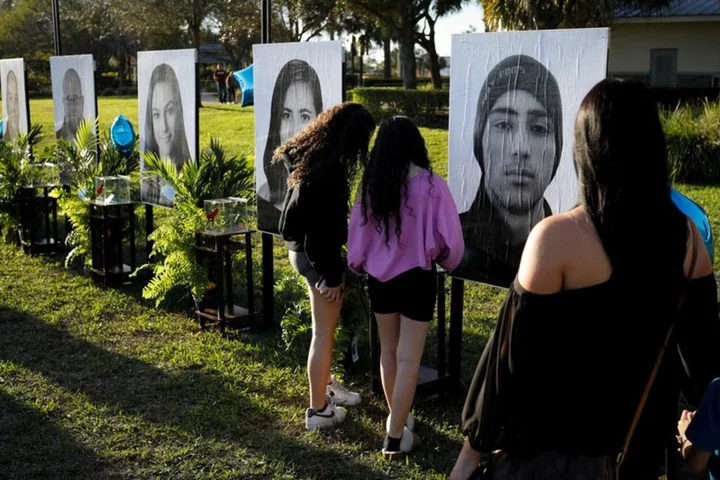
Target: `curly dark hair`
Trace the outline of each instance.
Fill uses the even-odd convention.
[[[384,227],[386,245],[390,241],[391,219],[395,219],[395,233],[399,238],[402,230],[400,210],[403,203],[407,206],[407,190],[408,174],[412,163],[432,173],[425,141],[417,127],[408,117],[396,116],[381,122],[376,140],[364,170],[361,189],[363,225],[372,219],[378,232],[382,232]],[[432,183],[432,175],[428,179]]]
[[[343,194],[349,197],[350,182],[355,178],[358,165],[367,156],[369,140],[376,125],[372,116],[361,104],[345,102],[324,111],[307,127],[275,150],[273,157],[273,163],[284,162],[293,170],[288,179],[288,186],[293,187],[302,183],[306,187],[318,181],[329,184],[323,180],[337,181],[336,186],[341,187]]]

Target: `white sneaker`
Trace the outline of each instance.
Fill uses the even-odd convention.
[[[403,430],[403,434],[400,442],[400,446],[398,450],[389,450],[384,446],[382,450],[382,455],[386,458],[391,460],[404,458],[408,454],[415,448],[420,445],[420,437],[406,427]],[[384,445],[387,445],[386,441]]]
[[[405,426],[411,431],[414,431],[415,427],[415,420],[414,416],[410,413],[408,413],[408,415]],[[388,432],[390,428],[390,416],[389,414],[386,420],[386,432]]]
[[[354,392],[351,392],[345,387],[337,381],[334,375],[331,375],[332,381],[327,386],[326,392],[331,402],[336,405],[349,406],[355,406],[361,403],[361,398],[359,394]]]
[[[343,422],[346,417],[346,411],[343,407],[338,407],[331,402],[327,401],[324,409],[320,411],[310,408],[306,409],[306,429],[310,430],[330,428],[338,424]]]

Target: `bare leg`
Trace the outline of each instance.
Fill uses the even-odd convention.
[[[380,344],[380,349],[381,377],[385,395],[389,409],[392,411],[392,401],[397,369],[397,359],[396,354],[400,331],[400,313],[384,314],[380,314],[374,313],[377,322]]]
[[[412,320],[401,315],[400,333],[397,350],[397,368],[396,379],[392,396],[392,410],[390,423],[389,436],[395,438],[401,437],[411,407],[413,402],[416,389],[420,363],[425,345],[429,323]]]
[[[326,389],[330,374],[332,353],[334,341],[334,333],[339,317],[342,304],[342,300],[330,303],[315,287],[310,287],[310,293],[312,316],[312,328],[313,334],[309,352],[307,366],[310,389],[310,407],[316,409],[322,409],[326,399]]]

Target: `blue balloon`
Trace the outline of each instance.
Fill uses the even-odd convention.
[[[233,72],[233,76],[237,81],[242,92],[241,103],[241,107],[253,105],[254,103],[253,81],[254,77],[253,71],[254,64],[251,64],[250,66],[242,70]]]
[[[130,121],[123,115],[119,115],[113,122],[110,128],[110,137],[116,149],[124,155],[128,156],[133,152],[135,145],[135,135],[133,127]]]
[[[694,222],[698,229],[712,261],[714,262],[714,253],[713,236],[710,223],[707,215],[704,209],[699,205],[684,195],[671,188],[671,197],[675,205],[687,216]]]
[[[4,127],[5,121],[1,119],[0,120],[0,138],[1,140],[4,136]]]

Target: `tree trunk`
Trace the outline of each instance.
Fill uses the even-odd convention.
[[[121,54],[118,59],[118,84],[119,88],[123,87],[125,83],[125,79],[127,74],[127,68],[126,70],[127,62],[127,57],[125,54]]]
[[[391,46],[391,42],[389,36],[383,40],[384,60],[384,79],[389,80],[392,76],[392,63]]]
[[[439,60],[439,56],[436,51],[434,39],[432,37],[426,47],[424,47],[428,54],[428,65],[434,89],[438,90],[442,89],[442,78],[440,72]]]
[[[415,41],[412,29],[407,29],[402,32],[399,39],[401,58],[401,69],[404,89],[415,90],[417,87],[416,62],[414,48]]]

